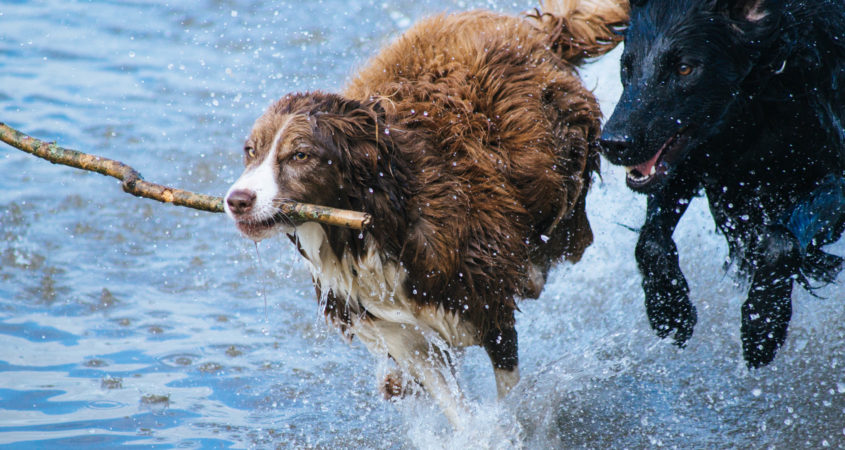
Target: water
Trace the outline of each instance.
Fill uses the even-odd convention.
[[[820,300],[797,289],[789,339],[773,365],[751,373],[744,368],[739,341],[739,309],[744,294],[720,269],[727,252],[701,200],[695,202],[675,234],[700,321],[686,351],[656,339],[648,328],[632,253],[637,235],[623,227],[642,223],[644,200],[625,189],[620,171],[606,164],[587,202],[597,240],[579,264],[558,267],[540,300],[522,303],[518,320],[523,381],[506,401],[497,404],[492,374],[483,351],[470,348],[462,359],[459,376],[477,410],[468,431],[457,435],[424,397],[390,405],[377,395],[373,360],[358,342],[348,345],[320,318],[307,272],[285,238],[262,243],[259,249],[239,237],[226,217],[157,203],[123,194],[115,180],[48,163],[3,146],[0,160],[0,445],[16,448],[118,447],[290,447],[343,448],[754,447],[845,448],[845,294],[839,284],[819,290]],[[533,3],[362,1],[272,2],[213,0],[168,5],[155,1],[0,1],[0,120],[38,137],[124,161],[151,180],[220,196],[240,172],[240,145],[251,123],[270,102],[291,90],[340,89],[348,75],[387,40],[427,13],[483,6],[515,12],[533,7]],[[607,115],[621,92],[616,78],[618,51],[584,70]],[[842,241],[832,251],[845,254]]]

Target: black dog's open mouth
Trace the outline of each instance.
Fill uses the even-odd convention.
[[[666,141],[654,155],[646,161],[634,166],[626,166],[627,175],[626,182],[628,186],[632,189],[638,190],[646,188],[669,173],[671,166],[678,158],[688,139],[683,128]]]

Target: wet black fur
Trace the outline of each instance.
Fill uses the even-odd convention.
[[[728,241],[732,259],[751,279],[751,288],[742,309],[742,346],[750,368],[768,364],[784,341],[791,314],[791,292],[795,279],[809,286],[806,276],[822,282],[832,282],[842,266],[842,258],[822,252],[819,247],[838,240],[845,224],[845,2],[839,0],[634,0],[621,63],[624,92],[603,133],[603,153],[612,163],[633,166],[649,161],[672,136],[680,136],[665,165],[667,173],[640,190],[648,194],[647,216],[636,250],[650,323],[661,338],[673,333],[676,343],[682,347],[692,334],[697,312],[690,300],[672,234],[692,197],[705,192],[716,224]]]

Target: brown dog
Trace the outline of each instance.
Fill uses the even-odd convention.
[[[576,262],[593,239],[585,211],[585,195],[599,163],[595,144],[600,132],[600,110],[592,94],[583,87],[574,69],[583,59],[606,53],[620,41],[610,25],[626,21],[628,12],[611,0],[545,2],[542,10],[521,18],[481,11],[437,16],[418,23],[373,59],[340,95],[318,92],[288,95],[270,107],[256,122],[245,146],[245,172],[226,195],[226,209],[244,235],[257,241],[280,232],[287,233],[308,262],[326,316],[348,336],[358,336],[375,355],[388,355],[438,402],[454,425],[459,422],[462,400],[451,370],[449,349],[482,344],[493,362],[499,396],[506,394],[519,380],[514,315],[516,297],[539,297],[551,264],[563,258]],[[276,206],[287,199],[367,212],[373,216],[374,226],[363,233],[311,223],[291,223]],[[391,375],[385,382],[387,394],[400,393],[404,382]]]

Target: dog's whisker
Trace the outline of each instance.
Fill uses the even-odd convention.
[[[296,224],[295,220],[282,210],[278,209],[280,205],[292,203],[294,202],[292,199],[285,198],[281,199],[274,200],[273,205],[274,208],[278,208],[276,213],[285,223],[285,225],[291,226],[295,226]]]

